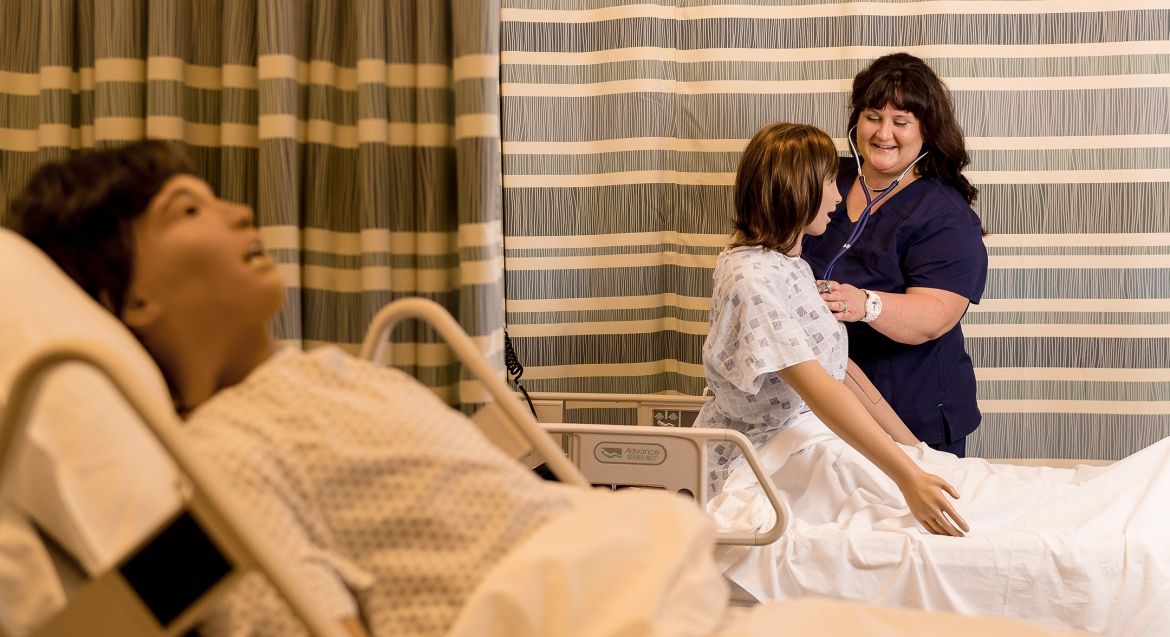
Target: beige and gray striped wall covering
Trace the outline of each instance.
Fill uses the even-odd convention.
[[[503,311],[498,94],[499,6],[494,0],[412,0],[405,2],[270,0],[260,2],[225,0],[0,0],[0,220],[10,199],[36,164],[78,149],[150,137],[174,141],[193,158],[200,172],[224,198],[253,204],[264,239],[290,280],[290,303],[278,322],[279,335],[309,345],[337,342],[355,350],[372,315],[389,300],[406,295],[428,296],[449,308],[501,366]],[[394,359],[453,401],[478,402],[476,385],[462,382],[451,355],[426,332],[407,325],[395,335]]]
[[[706,330],[711,266],[725,239],[732,172],[745,141],[764,122],[781,119],[812,122],[843,142],[848,80],[872,58],[895,49],[927,58],[951,86],[969,142],[992,267],[985,300],[965,320],[986,416],[971,450],[988,455],[1118,457],[1167,434],[1170,422],[1170,2],[1077,0],[841,2],[533,0],[322,1],[120,0],[0,0],[0,211],[36,163],[82,148],[150,136],[179,143],[223,196],[254,205],[265,237],[294,285],[277,329],[284,338],[354,345],[373,312],[390,298],[418,294],[442,301],[498,362],[506,285],[508,320],[533,389],[617,392],[702,391],[699,350]],[[475,402],[479,396],[429,334],[408,328],[396,335],[395,359],[453,400]]]
[[[905,50],[927,59],[951,87],[973,160],[968,174],[982,191],[975,207],[985,221],[991,268],[985,298],[964,320],[969,350],[976,363],[984,422],[970,451],[993,456],[1120,457],[1170,433],[1170,2],[1119,0],[919,2],[749,1],[505,0],[502,10],[501,75],[507,317],[531,389],[592,392],[701,392],[700,350],[707,327],[711,269],[728,227],[733,170],[746,141],[763,123],[775,120],[811,122],[830,132],[843,152],[849,81],[868,61],[890,51]]]

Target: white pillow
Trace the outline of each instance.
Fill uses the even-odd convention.
[[[16,466],[8,481],[6,496],[51,536],[93,576],[109,569],[182,504],[180,475],[172,460],[107,378],[88,365],[70,363],[57,369],[42,386]],[[161,373],[135,338],[117,319],[91,299],[42,252],[15,233],[0,228],[0,290],[5,291],[0,308],[0,401],[6,401],[17,357],[52,339],[85,337],[121,357],[144,388],[166,399],[167,391]]]
[[[6,634],[26,634],[65,606],[65,593],[58,579],[50,558],[36,533],[27,522],[26,518],[3,503],[0,503],[0,608],[0,626]]]

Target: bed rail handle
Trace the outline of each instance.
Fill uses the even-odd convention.
[[[449,312],[436,302],[421,298],[404,298],[389,303],[374,317],[363,341],[360,356],[366,360],[390,363],[385,347],[391,330],[402,320],[413,318],[429,324],[452,349],[458,358],[485,387],[499,406],[528,441],[545,459],[549,467],[562,482],[584,486],[589,486],[583,475],[568,461],[549,435],[538,425],[535,419],[514,397],[513,393],[489,365],[483,354]]]
[[[791,513],[786,501],[782,499],[771,480],[766,476],[753,446],[745,436],[737,431],[726,429],[654,427],[622,425],[575,424],[561,423],[541,423],[544,430],[554,434],[587,434],[601,437],[628,436],[648,439],[659,438],[686,438],[703,449],[710,442],[729,442],[738,446],[758,481],[775,514],[773,525],[765,531],[718,532],[717,543],[723,545],[764,545],[773,543],[787,531],[791,518]],[[703,481],[704,463],[700,454],[699,479]]]

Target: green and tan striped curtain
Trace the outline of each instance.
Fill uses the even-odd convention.
[[[848,91],[853,74],[881,54],[903,49],[926,59],[950,85],[973,159],[968,175],[982,191],[975,207],[985,221],[991,270],[984,300],[964,318],[968,350],[975,360],[984,423],[970,446],[975,455],[1118,458],[1170,433],[1170,5],[1165,2],[1071,0],[948,2],[925,1],[733,0],[717,3],[689,0],[505,0],[502,11],[501,76],[507,318],[532,390],[699,393],[703,387],[700,351],[707,328],[711,270],[729,227],[733,176],[739,153],[759,126],[773,120],[808,122],[827,130],[843,152]]]
[[[280,337],[310,346],[332,342],[355,350],[373,314],[391,299],[414,294],[436,300],[451,310],[492,359],[501,362],[503,307],[498,106],[498,4],[492,0],[418,0],[387,2],[368,0],[0,0],[0,220],[8,201],[38,163],[79,149],[147,138],[173,140],[194,160],[199,172],[225,198],[253,205],[264,238],[291,283],[289,304],[276,325]],[[395,334],[394,359],[454,402],[478,402],[475,385],[463,382],[450,354],[427,332],[407,325]]]

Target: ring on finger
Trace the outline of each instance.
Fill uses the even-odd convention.
[[[849,310],[848,305],[846,301],[842,301],[841,304],[841,311],[839,311],[843,314],[847,314]]]

